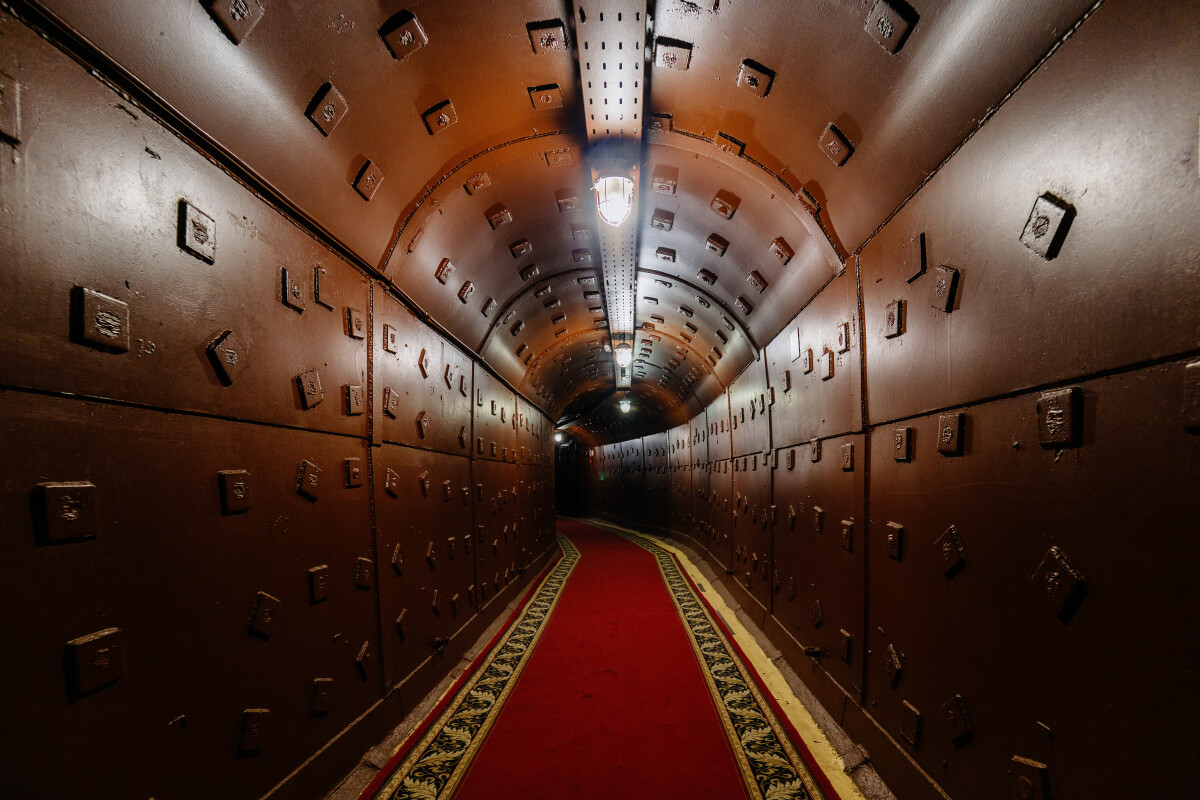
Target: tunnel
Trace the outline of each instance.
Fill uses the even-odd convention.
[[[675,547],[721,592],[851,746],[836,772],[869,769],[900,800],[1197,796],[1200,518],[1200,4],[1186,0],[456,0],[3,0],[0,4],[1,577],[0,796],[8,798],[322,798],[446,681],[569,553],[582,523]]]

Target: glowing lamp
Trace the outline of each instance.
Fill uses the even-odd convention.
[[[629,367],[633,359],[632,348],[628,345],[619,345],[615,351],[615,359],[618,365],[623,368]]]
[[[563,435],[557,431],[554,435],[554,441],[557,443],[561,443],[563,440]]]
[[[597,211],[602,220],[613,227],[620,226],[629,216],[632,209],[634,184],[633,180],[625,176],[616,175],[599,178],[593,188],[595,194]]]
[[[619,401],[619,406],[622,413],[629,413],[631,406],[631,402],[628,398],[624,398]]]

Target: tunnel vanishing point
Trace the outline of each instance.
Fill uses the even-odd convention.
[[[8,798],[318,798],[437,684],[555,553],[555,513],[597,517],[678,540],[700,554],[901,799],[1198,797],[1200,485],[1200,4],[1183,0],[575,0],[343,0],[3,0],[0,4],[0,500],[1,504],[0,796]]]

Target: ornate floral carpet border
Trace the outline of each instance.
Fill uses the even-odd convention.
[[[828,797],[791,739],[754,678],[720,627],[713,620],[706,605],[697,595],[672,554],[652,541],[612,526],[613,531],[654,555],[693,647],[750,797],[765,800],[824,800]]]
[[[385,782],[371,797],[377,800],[435,800],[452,796],[496,720],[543,633],[564,586],[579,559],[579,551],[569,539],[559,534],[558,541],[565,555],[547,576],[520,615],[483,662]]]

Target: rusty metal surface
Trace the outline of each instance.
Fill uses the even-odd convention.
[[[730,387],[728,394],[730,406],[730,419],[733,456],[752,456],[761,461],[763,453],[769,452],[771,444],[771,433],[770,416],[777,397],[767,385],[767,372],[765,364],[756,359],[737,379]]]
[[[771,470],[759,452],[750,456],[734,459],[735,471],[732,476],[733,494],[733,507],[730,513],[731,537],[734,575],[729,576],[729,583],[745,591],[752,602],[745,607],[761,628],[772,608],[775,585],[773,571],[775,567],[772,549],[773,530],[771,506]]]

